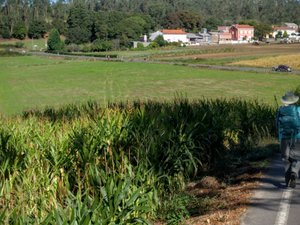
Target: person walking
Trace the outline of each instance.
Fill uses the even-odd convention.
[[[276,123],[280,145],[282,159],[284,163],[285,175],[285,181],[287,187],[296,188],[296,181],[298,177],[300,168],[300,107],[295,104],[299,101],[299,96],[297,96],[292,92],[288,92],[281,98],[283,105],[278,110],[276,117]]]

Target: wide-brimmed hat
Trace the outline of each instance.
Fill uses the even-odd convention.
[[[299,96],[297,96],[292,92],[286,92],[284,96],[282,96],[282,99],[281,99],[284,104],[289,104],[287,105],[292,104],[296,103],[299,99]]]

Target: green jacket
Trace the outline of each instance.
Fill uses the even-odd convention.
[[[286,106],[281,106],[278,111],[276,117],[276,124],[278,133],[278,137],[279,141],[282,139],[292,139],[290,138],[300,139],[300,107],[295,105],[290,105]]]

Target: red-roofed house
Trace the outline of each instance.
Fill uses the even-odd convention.
[[[170,42],[180,42],[187,43],[189,41],[187,37],[187,33],[184,31],[180,29],[165,29],[161,30],[151,34],[149,39],[153,41],[158,35],[162,35],[165,41]]]
[[[219,41],[227,41],[232,40],[232,36],[230,32],[230,26],[218,26],[219,37]]]
[[[249,25],[245,25],[235,24],[237,25],[227,26],[220,26],[218,27],[219,37],[219,42],[238,41],[247,41],[251,40],[254,36],[254,27]]]
[[[230,26],[218,26],[218,28],[217,28],[219,32],[229,32]]]
[[[249,41],[249,40],[253,39],[254,35],[254,27],[249,25],[244,25],[236,24],[231,26],[229,32],[230,32],[232,36],[232,40],[236,40],[240,41],[245,40]]]

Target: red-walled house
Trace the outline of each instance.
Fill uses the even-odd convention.
[[[218,27],[219,37],[219,41],[225,41],[232,40],[232,36],[230,32],[230,26],[220,26]]]
[[[232,40],[237,40],[239,41],[244,40],[248,40],[246,41],[253,39],[254,35],[254,27],[249,25],[244,25],[236,24],[231,26],[229,31],[230,31],[232,38]]]

